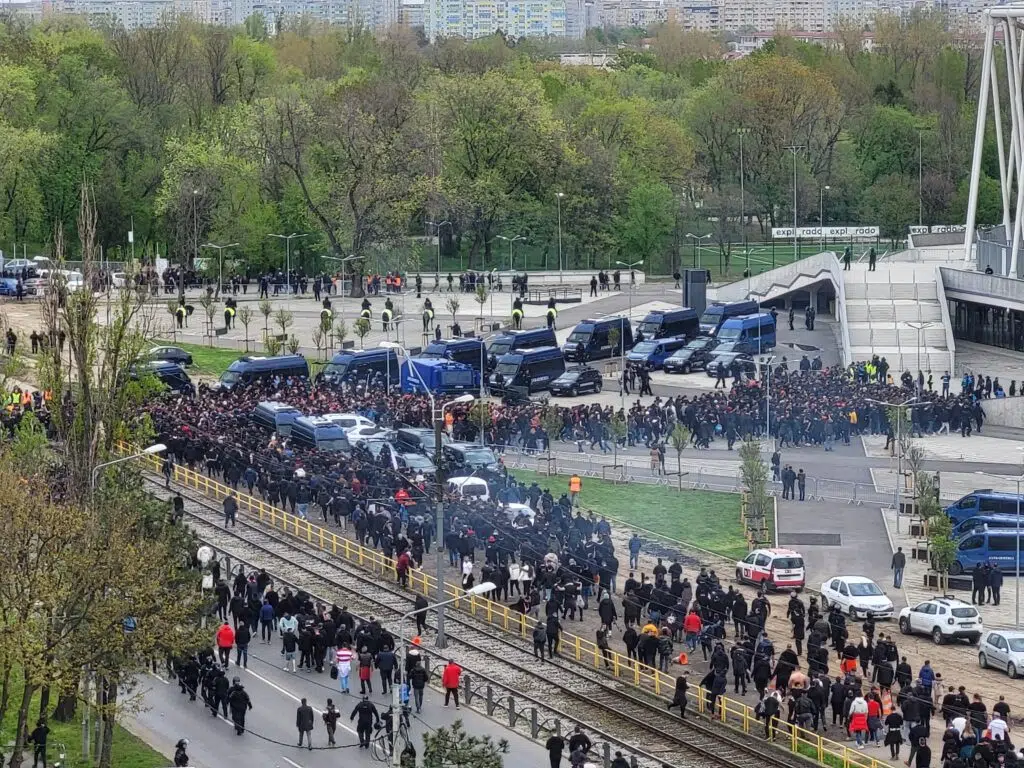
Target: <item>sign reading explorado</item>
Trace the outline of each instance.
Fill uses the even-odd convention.
[[[851,226],[849,227],[800,227],[795,230],[797,239],[808,239],[819,240],[823,238],[836,240],[867,239],[877,238],[880,233],[880,228],[876,226]],[[790,227],[777,227],[772,229],[772,239],[794,239],[794,229]]]
[[[926,234],[937,234],[962,233],[966,231],[966,225],[944,225],[922,226],[915,225],[908,228],[911,235]]]

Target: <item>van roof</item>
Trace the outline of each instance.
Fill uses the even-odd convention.
[[[696,310],[688,307],[666,310],[652,310],[647,313],[645,320],[649,318],[673,318],[677,316],[689,316],[696,317]]]
[[[771,320],[771,313],[755,313],[728,318],[723,324],[723,328],[730,328],[741,327],[745,323],[750,323],[755,319],[761,322],[766,319]]]
[[[314,430],[321,429],[331,429],[338,430],[341,434],[345,431],[332,419],[321,416],[302,416],[295,420],[295,424],[302,424],[309,427]]]
[[[546,346],[534,348],[524,349],[504,355],[498,360],[503,360],[507,358],[512,358],[516,360],[521,360],[528,359],[532,360],[537,359],[545,359],[563,356],[559,347]]]
[[[497,338],[502,336],[515,337],[527,337],[535,335],[538,336],[554,336],[554,331],[544,326],[535,328],[515,330],[509,329],[502,331],[493,338]]]
[[[431,342],[428,346],[437,346],[452,347],[468,346],[476,347],[484,342],[481,338],[474,337],[472,338],[456,338],[436,340]]]
[[[331,360],[332,363],[337,363],[352,359],[384,357],[391,355],[397,358],[397,353],[395,349],[387,347],[377,347],[368,349],[338,352]]]
[[[623,322],[627,325],[631,324],[629,318],[624,318],[620,316],[609,316],[611,317],[599,318],[589,318],[584,320],[577,324],[577,327],[587,325],[592,325],[613,324],[617,325]]]
[[[283,403],[271,401],[262,401],[255,408],[275,413],[302,413],[296,408],[286,403]]]
[[[243,368],[249,368],[257,370],[267,370],[303,366],[308,367],[306,359],[301,355],[269,356],[244,355],[229,365],[229,370],[236,371]]]
[[[1008,499],[1017,499],[1018,495],[1010,492],[996,491],[990,489],[977,489],[970,492],[961,497],[958,501],[970,496],[985,496],[993,498]],[[1024,499],[1024,493],[1019,497]]]

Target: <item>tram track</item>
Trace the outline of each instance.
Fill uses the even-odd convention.
[[[513,691],[518,701],[529,700],[543,713],[566,722],[578,722],[608,741],[634,753],[640,766],[724,766],[750,768],[807,766],[810,761],[771,747],[750,743],[754,740],[690,717],[684,724],[664,709],[662,702],[639,694],[623,682],[605,677],[591,668],[556,656],[556,660],[539,664],[531,650],[465,614],[450,610],[446,615],[449,642],[467,673]],[[299,586],[325,603],[346,604],[355,615],[374,616],[391,628],[413,608],[413,594],[355,565],[319,554],[270,527],[239,516],[236,527],[224,528],[222,510],[204,494],[176,485],[186,502],[185,511],[189,525],[203,542],[251,566],[262,567],[282,581]],[[148,474],[145,479],[158,488],[158,495],[168,495],[162,484]]]

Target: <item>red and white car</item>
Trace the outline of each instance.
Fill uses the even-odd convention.
[[[802,589],[805,585],[805,567],[802,555],[792,550],[777,548],[766,548],[753,551],[736,564],[736,579],[740,582],[745,582],[770,589]]]

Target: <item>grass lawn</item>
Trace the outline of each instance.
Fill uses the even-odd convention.
[[[113,764],[121,768],[163,768],[172,762],[117,724],[114,730],[114,741],[112,749]],[[61,743],[66,749],[67,758],[65,764],[69,768],[86,768],[94,763],[83,759],[81,755],[81,721],[79,712],[71,723],[62,723],[49,719],[48,724],[51,729],[48,740],[47,758],[52,763],[58,759]],[[16,670],[11,679],[10,705],[0,729],[0,743],[7,745],[13,743],[17,722],[17,708],[20,703],[23,689],[20,675]],[[38,720],[39,697],[37,693],[32,702],[28,724],[30,732]],[[28,744],[23,765],[31,765],[32,748]],[[50,707],[56,706],[55,694],[51,693]],[[9,752],[4,748],[5,755],[9,758]]]
[[[639,484],[617,484],[585,477],[580,499],[584,507],[645,529],[653,533],[732,558],[741,558],[748,553],[739,516],[740,497],[736,494],[689,490],[677,491],[661,486],[650,486]],[[568,486],[568,476],[548,476],[517,469],[511,472],[519,480],[529,485],[535,480],[542,488],[547,487],[557,499]]]
[[[188,371],[207,376],[218,377],[233,362],[244,354],[239,350],[229,349],[177,342],[169,340],[159,340],[157,344],[178,347],[192,354],[193,358],[193,367]]]

